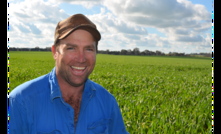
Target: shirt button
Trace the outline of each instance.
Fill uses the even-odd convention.
[[[70,111],[70,108],[67,108],[67,111]]]

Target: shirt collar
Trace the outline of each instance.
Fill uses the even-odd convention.
[[[94,93],[96,90],[94,86],[92,85],[92,81],[88,79],[87,79],[85,83],[83,94],[83,97],[91,98],[94,94]]]
[[[56,75],[55,66],[49,74],[49,78],[50,90],[51,91],[50,98],[52,102],[54,99],[59,97],[60,98],[62,97],[59,84],[58,85],[58,81]],[[93,85],[91,80],[87,79],[85,83],[83,94],[83,96],[82,97],[86,99],[86,98],[90,98],[93,97],[96,90],[94,86]]]
[[[56,75],[55,66],[49,74],[49,79],[50,87],[51,95],[50,96],[52,102],[55,98],[60,97],[61,97],[61,94],[60,87],[59,87]]]

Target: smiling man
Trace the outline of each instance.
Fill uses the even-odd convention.
[[[55,39],[54,44],[51,49],[55,60],[55,66],[50,73],[27,82],[15,88],[9,95],[10,99],[9,101],[10,107],[9,114],[10,112],[10,134],[95,134],[99,133],[106,134],[127,134],[121,113],[115,98],[108,91],[98,84],[88,79],[89,76],[92,72],[95,66],[98,43],[101,37],[99,32],[96,27],[97,26],[85,16],[81,14],[76,14],[58,23],[55,32]]]

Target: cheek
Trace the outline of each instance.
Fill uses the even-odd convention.
[[[60,65],[66,62],[66,58],[67,59],[64,55],[57,53],[55,56],[55,58],[57,65]]]
[[[91,64],[95,64],[96,62],[96,55],[92,55],[88,56],[88,58],[91,63]]]
[[[59,56],[59,60],[60,64],[67,65],[73,65],[71,64],[75,63],[75,58],[74,57],[76,56],[69,54],[63,54]]]
[[[96,62],[96,56],[91,59],[91,63],[94,69]]]

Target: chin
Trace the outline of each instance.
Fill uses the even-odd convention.
[[[73,82],[75,81],[71,82],[71,84],[72,86],[77,87],[83,86],[86,80],[85,78],[85,80],[77,81]]]

